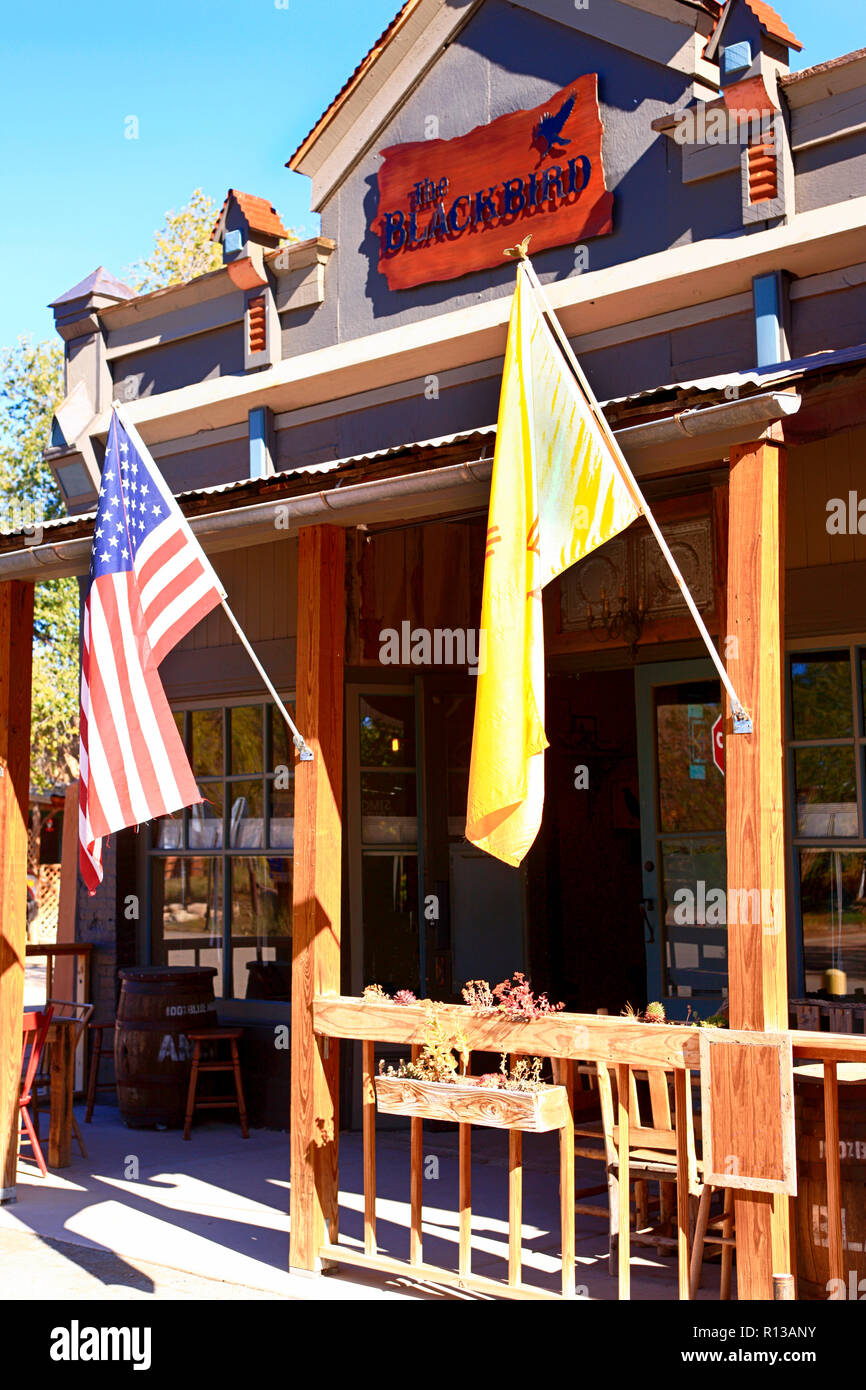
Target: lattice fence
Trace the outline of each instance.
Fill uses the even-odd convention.
[[[60,864],[43,864],[39,866],[36,892],[39,909],[38,915],[30,926],[30,940],[38,943],[55,942],[57,933],[61,867]]]

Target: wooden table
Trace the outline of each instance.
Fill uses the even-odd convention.
[[[47,1043],[51,1044],[49,1077],[50,1083],[50,1124],[46,1162],[50,1168],[62,1168],[70,1165],[71,1156],[72,1123],[74,1084],[74,1064],[77,1038],[76,1021],[71,1018],[61,1018],[51,1021],[47,1035]]]

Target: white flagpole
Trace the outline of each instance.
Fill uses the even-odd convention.
[[[313,760],[314,754],[305,741],[257,657],[227,602],[223,598],[222,607],[273,699],[293,735],[293,742],[298,752],[301,761]]]
[[[525,251],[520,252],[520,265],[527,273],[531,285],[539,299],[546,317],[585,395],[593,415],[614,455],[615,460],[626,483],[658,543],[673,576],[677,583],[722,682],[730,697],[734,733],[752,733],[752,723],[739,698],[679,568],[611,429],[599,405],[543,287]]]
[[[218,577],[214,574],[215,580],[223,594],[221,605],[284,720],[292,733],[294,745],[298,752],[301,761],[313,760],[314,754],[307,744],[255,653],[250,643],[235,617],[228,603]],[[145,444],[134,425],[124,416],[119,402],[113,401],[112,407],[124,429],[131,439],[140,456],[146,460],[149,467],[161,477],[162,476]],[[171,500],[180,512],[176,500],[170,492]],[[204,563],[211,569],[210,563],[205,556]]]

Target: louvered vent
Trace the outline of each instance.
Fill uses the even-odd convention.
[[[748,156],[749,196],[751,205],[778,198],[778,179],[777,160],[775,143],[761,140],[749,145]]]
[[[266,324],[267,311],[265,294],[260,294],[250,299],[248,303],[248,350],[250,355],[265,351],[267,341]]]

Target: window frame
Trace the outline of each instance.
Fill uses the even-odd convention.
[[[787,857],[788,900],[792,906],[796,931],[789,934],[789,957],[794,968],[797,996],[806,992],[805,942],[802,906],[800,856],[802,850],[834,850],[844,853],[866,852],[866,702],[861,674],[861,662],[866,660],[866,634],[847,633],[788,640],[785,645],[784,699],[785,713],[785,778],[788,804],[786,817],[788,850]],[[855,788],[858,833],[852,836],[807,836],[799,833],[795,760],[795,750],[823,747],[853,747],[855,756]],[[799,658],[806,658],[821,652],[847,652],[850,669],[852,705],[852,732],[851,736],[808,739],[794,739],[793,702],[793,663]]]
[[[152,872],[155,862],[169,858],[215,857],[221,862],[221,949],[220,993],[217,999],[218,1008],[233,1012],[241,1009],[246,1016],[286,1016],[291,1004],[279,1001],[247,1000],[234,995],[230,909],[231,901],[231,863],[232,859],[279,858],[294,861],[294,850],[265,843],[259,846],[233,846],[228,843],[229,833],[228,798],[233,784],[259,781],[262,786],[263,839],[269,842],[273,783],[277,773],[271,768],[273,747],[273,717],[280,717],[277,708],[270,699],[247,694],[228,701],[224,699],[192,698],[171,703],[172,714],[183,716],[182,736],[185,749],[189,752],[192,713],[218,710],[222,717],[222,772],[195,778],[198,785],[219,784],[224,795],[222,844],[211,848],[191,849],[188,843],[189,807],[177,813],[183,824],[183,842],[180,848],[154,844],[157,821],[148,822],[141,837],[139,864],[144,886],[143,928],[140,940],[140,953],[146,964],[153,964],[156,925],[153,920]],[[231,711],[250,707],[259,708],[262,719],[262,766],[258,773],[231,772]],[[283,698],[294,703],[294,692],[287,692]],[[294,778],[294,763],[289,765]]]

